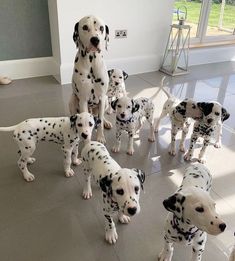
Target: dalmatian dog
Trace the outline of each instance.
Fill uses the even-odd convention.
[[[25,180],[29,182],[34,180],[35,178],[33,174],[28,171],[27,164],[35,163],[35,158],[31,157],[36,148],[36,144],[40,141],[51,141],[62,145],[62,150],[64,154],[64,168],[66,177],[70,177],[74,175],[74,172],[71,168],[71,161],[74,165],[78,165],[82,162],[78,158],[78,145],[81,138],[85,141],[91,140],[92,131],[95,125],[94,119],[92,115],[84,111],[83,113],[74,115],[70,117],[36,118],[26,120],[16,125],[9,127],[0,127],[0,131],[14,131],[13,139],[18,143],[20,157],[18,161],[18,165],[22,173]]]
[[[72,114],[92,111],[92,108],[96,108],[101,123],[97,130],[97,140],[105,144],[105,140],[103,128],[105,123],[107,128],[111,128],[112,126],[110,122],[106,121],[104,123],[104,117],[105,107],[107,104],[107,97],[106,95],[108,88],[109,79],[105,62],[103,57],[102,50],[107,49],[107,43],[109,39],[109,27],[99,18],[92,15],[83,17],[80,21],[75,24],[73,39],[78,49],[75,59],[72,80],[72,86],[73,92],[69,104],[70,113]]]
[[[113,219],[113,214],[118,213],[118,218],[121,223],[129,223],[131,217],[132,217],[140,212],[139,198],[140,196],[140,188],[143,188],[143,184],[145,180],[145,174],[143,171],[136,169],[132,169],[122,168],[111,156],[103,144],[95,141],[90,141],[82,150],[81,154],[83,161],[84,173],[86,177],[86,184],[83,191],[83,198],[88,199],[92,197],[91,182],[91,175],[101,188],[103,197],[103,209],[105,220],[105,237],[107,242],[113,244],[117,241],[118,237]]]
[[[201,111],[198,107],[196,102],[191,99],[185,99],[182,101],[180,101],[168,92],[163,86],[163,82],[164,78],[163,78],[161,86],[162,89],[165,93],[168,99],[166,101],[163,106],[163,108],[159,118],[155,126],[155,132],[158,132],[160,122],[165,116],[169,115],[171,123],[171,143],[169,151],[169,155],[176,156],[176,137],[177,133],[181,130],[182,131],[182,135],[179,148],[181,152],[185,152],[185,140],[191,123],[191,119],[196,119],[201,117]]]
[[[188,246],[192,246],[192,256],[191,261],[200,261],[205,248],[207,237],[207,233],[213,235],[217,235],[225,231],[226,225],[216,212],[215,203],[209,194],[211,187],[212,177],[208,169],[203,164],[197,163],[188,167],[185,172],[181,185],[174,195],[163,201],[163,205],[169,212],[165,223],[164,234],[164,246],[158,258],[159,261],[171,261],[173,256],[174,244],[179,243],[184,244]]]
[[[125,81],[128,77],[128,75],[126,72],[119,69],[112,69],[108,71],[109,77],[109,85],[107,94],[108,98],[108,106],[107,113],[110,114],[111,114],[113,110],[112,111],[111,102],[114,100],[122,97],[123,96],[127,96],[126,91],[125,85]]]
[[[143,119],[146,118],[150,125],[150,135],[148,139],[151,143],[155,141],[154,126],[154,121],[153,116],[155,107],[153,103],[150,99],[146,98],[139,98],[134,100],[128,97],[122,97],[111,102],[112,109],[116,111],[116,141],[114,146],[112,149],[113,152],[119,152],[121,144],[121,135],[123,131],[127,132],[129,136],[129,140],[128,145],[127,154],[133,155],[134,151],[133,144],[133,140],[134,136],[138,130],[142,127],[143,123]]]
[[[216,140],[215,147],[219,148],[221,145],[222,127],[222,123],[230,117],[230,115],[225,108],[221,107],[223,106],[217,102],[199,102],[198,105],[202,112],[202,117],[195,122],[194,125],[193,131],[190,142],[190,146],[188,151],[185,156],[185,160],[191,160],[192,158],[195,144],[199,137],[201,137],[204,139],[202,148],[199,155],[199,162],[204,163],[205,163],[205,159],[204,157],[206,149],[210,143],[210,140],[217,130]]]

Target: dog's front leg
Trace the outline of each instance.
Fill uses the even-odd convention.
[[[112,98],[113,97],[108,97],[108,105],[107,114],[110,114],[108,115],[112,114],[113,110],[111,106]]]
[[[206,161],[204,157],[206,149],[209,145],[210,140],[205,138],[203,144],[203,146],[200,152],[199,157],[199,162],[201,163],[205,163]]]
[[[186,121],[185,124],[185,125],[182,131],[182,135],[180,143],[180,150],[181,152],[185,152],[185,140],[189,130],[190,124],[190,123]]]
[[[72,153],[72,163],[75,165],[79,165],[83,162],[78,158],[78,144],[79,146],[78,142],[73,148]]]
[[[205,247],[206,240],[207,239],[195,242],[192,248],[192,257],[191,261],[201,261],[202,259],[202,255],[204,251]]]
[[[170,243],[165,241],[164,246],[161,252],[158,257],[158,261],[171,261],[172,259],[174,247],[173,249],[173,243]]]
[[[105,237],[106,241],[110,243],[111,244],[115,244],[118,238],[118,234],[117,234],[115,225],[113,221],[113,219],[110,214],[110,213],[105,210],[104,209],[105,223]]]
[[[113,151],[115,153],[120,151],[121,141],[121,131],[122,130],[118,129],[116,131],[116,141],[112,149],[112,153]]]
[[[70,148],[65,148],[63,145],[62,150],[64,154],[64,164],[65,176],[68,177],[74,176],[74,172],[71,168],[71,161],[72,149]]]
[[[106,142],[104,135],[104,119],[105,103],[106,97],[104,95],[100,98],[99,107],[99,118],[101,122],[100,123],[100,124],[97,129],[97,141],[102,143],[105,144]]]
[[[216,137],[216,141],[214,145],[215,148],[220,148],[221,147],[221,143],[222,131],[222,122],[218,123],[218,126],[216,132],[217,130]]]
[[[133,145],[134,137],[133,139],[135,132],[133,130],[129,132],[128,131],[129,137],[128,145],[127,154],[129,155],[133,155],[134,151]]]
[[[184,159],[187,161],[189,161],[193,158],[192,157],[194,151],[194,147],[197,140],[197,139],[196,135],[192,135],[190,142],[189,148],[188,152],[184,155]]]
[[[175,126],[172,126],[171,137],[171,141],[169,153],[170,155],[175,156],[176,154],[176,136],[178,131],[177,130]]]

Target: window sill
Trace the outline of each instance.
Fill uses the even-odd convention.
[[[190,49],[202,48],[211,47],[216,47],[231,45],[235,45],[235,40],[230,40],[228,41],[218,41],[214,42],[198,43],[194,43],[190,44]]]

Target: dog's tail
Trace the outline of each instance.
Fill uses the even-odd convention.
[[[166,95],[168,99],[172,97],[172,95],[168,92],[164,86],[164,83],[166,76],[164,76],[161,81],[161,84],[160,89],[163,90]]]
[[[17,123],[17,125],[6,127],[0,127],[0,131],[9,132],[10,131],[14,131],[18,125]]]

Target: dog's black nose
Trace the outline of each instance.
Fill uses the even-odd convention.
[[[123,113],[121,113],[121,117],[124,118],[125,116],[125,114]]]
[[[84,133],[81,134],[82,138],[87,139],[88,135]]]
[[[225,223],[221,223],[220,225],[219,223],[219,227],[222,232],[225,230],[226,226],[226,224]]]
[[[134,215],[136,214],[137,208],[135,207],[131,208],[129,208],[127,209],[129,214],[133,216]]]
[[[90,40],[91,44],[95,47],[97,47],[100,41],[98,38],[99,37],[92,37]]]
[[[207,120],[208,124],[212,123],[213,119],[209,119]]]

